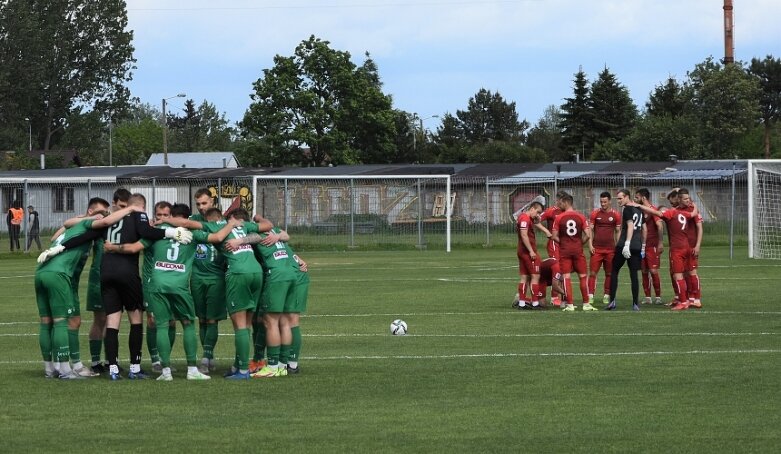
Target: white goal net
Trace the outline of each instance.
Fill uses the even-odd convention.
[[[748,212],[749,258],[781,259],[781,160],[749,160],[748,165],[748,197],[749,203]]]

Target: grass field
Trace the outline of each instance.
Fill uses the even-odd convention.
[[[510,309],[517,273],[513,249],[476,249],[447,253],[435,251],[306,252],[313,276],[308,315],[301,321],[304,340],[300,375],[239,383],[216,378],[208,382],[186,382],[180,338],[175,347],[175,382],[110,382],[104,378],[66,382],[44,379],[37,341],[37,319],[33,289],[34,258],[18,255],[0,254],[0,283],[6,295],[0,304],[0,433],[3,452],[42,451],[263,451],[271,449],[315,452],[776,452],[781,444],[781,281],[777,278],[781,263],[745,260],[745,247],[730,262],[727,247],[703,248],[701,263],[704,310],[673,313],[661,307],[646,307],[639,313],[630,312],[628,278],[624,268],[618,311],[593,313],[523,312]],[[216,350],[223,370],[232,361],[233,338],[226,322]],[[395,317],[408,321],[410,334],[401,338],[388,335],[388,326]],[[87,354],[87,313],[82,333],[82,356]],[[121,335],[120,354],[126,357],[126,327]],[[663,278],[665,297],[671,295],[667,277]]]

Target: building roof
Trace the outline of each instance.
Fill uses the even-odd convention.
[[[234,152],[181,152],[171,153],[167,153],[168,159],[168,166],[175,168],[209,168],[213,169],[218,168],[236,168],[240,166]],[[154,153],[148,158],[147,165],[164,165],[165,158],[165,154],[161,153]]]
[[[69,182],[76,183],[114,183],[119,176],[149,168],[144,166],[102,166],[100,167],[87,167],[48,169],[43,170],[39,169],[6,171],[0,172],[0,182],[5,183],[23,183],[26,181],[32,183],[65,183]]]

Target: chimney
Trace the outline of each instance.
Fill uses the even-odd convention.
[[[733,0],[724,0],[724,4],[723,8],[724,12],[724,41],[725,51],[724,64],[726,65],[734,63],[734,50],[733,21]]]

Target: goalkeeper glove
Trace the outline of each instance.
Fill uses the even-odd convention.
[[[626,241],[622,250],[622,254],[625,259],[629,259],[631,257],[631,253],[629,248],[630,244],[630,242],[628,241]]]
[[[188,244],[192,241],[193,235],[190,231],[181,227],[173,228],[170,227],[165,229],[165,237],[174,240],[183,244]]]
[[[52,257],[53,257],[65,250],[65,247],[61,245],[58,245],[43,251],[38,257],[36,262],[40,264],[45,262]]]

